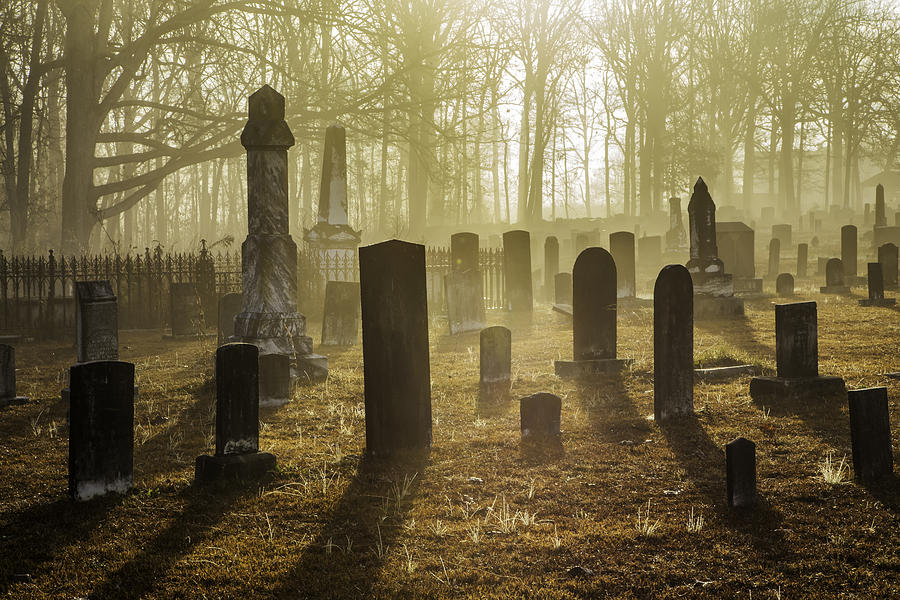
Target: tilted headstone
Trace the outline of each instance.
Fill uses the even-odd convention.
[[[511,382],[511,331],[505,327],[499,326],[493,326],[482,330],[480,334],[480,366],[479,397],[480,403],[488,403],[507,399],[509,395]]]
[[[0,407],[6,406],[12,404],[21,404],[27,402],[28,397],[17,396],[17,387],[16,380],[15,351],[14,347],[4,344],[0,344]]]
[[[259,401],[261,406],[279,406],[291,401],[292,383],[290,357],[283,354],[264,354],[259,356],[258,363],[259,393]]]
[[[322,345],[333,345],[350,346],[356,344],[359,330],[360,294],[360,286],[358,282],[346,281],[328,281],[326,285],[322,329]]]
[[[661,236],[645,236],[638,239],[638,262],[639,268],[648,271],[656,271],[660,266],[662,262],[662,240]]]
[[[388,455],[397,450],[430,447],[432,439],[428,321],[425,276],[425,246],[395,240],[359,248],[366,425],[366,443],[368,455]]]
[[[658,422],[671,417],[693,414],[693,287],[690,273],[682,265],[667,265],[660,272],[654,285],[654,417]]]
[[[203,482],[218,479],[241,479],[260,476],[274,468],[276,461],[272,454],[259,452],[259,354],[256,346],[244,343],[228,343],[217,348],[216,355],[216,413],[215,456],[202,455],[197,457],[195,467],[195,480]]]
[[[858,260],[857,251],[857,228],[853,225],[846,225],[841,228],[841,259],[845,277],[846,285],[852,285],[856,283],[858,268],[857,264]]]
[[[884,288],[890,290],[896,290],[898,287],[898,246],[892,243],[887,243],[878,247],[878,261],[882,266],[882,271],[884,284]]]
[[[203,316],[200,298],[195,283],[175,283],[170,284],[170,325],[173,336],[194,336],[199,334],[203,327]]]
[[[726,478],[727,500],[728,506],[732,508],[751,508],[756,502],[756,445],[748,439],[741,437],[734,440],[726,445]]]
[[[882,271],[882,264],[877,263],[867,263],[867,276],[868,298],[859,300],[860,306],[891,306],[896,304],[896,299],[890,298],[885,298],[884,291],[884,285]]]
[[[559,244],[558,239],[554,236],[549,236],[545,239],[544,248],[544,285],[543,296],[545,299],[549,298],[552,291],[554,291],[554,279],[559,271]]]
[[[773,278],[779,274],[780,270],[780,240],[776,238],[771,239],[769,244],[768,265],[768,277]]]
[[[792,224],[777,224],[772,226],[771,230],[772,232],[772,238],[779,240],[780,246],[782,248],[790,248],[792,244]]]
[[[69,465],[69,494],[74,500],[83,501],[111,492],[126,493],[133,485],[134,397],[134,364],[117,361],[94,361],[75,365],[70,368]]]
[[[831,293],[844,294],[849,293],[850,289],[846,283],[845,270],[841,259],[833,258],[827,260],[825,267],[826,285],[820,288],[820,293]]]
[[[565,272],[563,273],[559,273],[554,277],[555,297],[555,304],[570,305],[572,304],[572,274]]]
[[[533,307],[530,237],[529,232],[521,230],[516,230],[503,233],[505,288],[507,309],[511,311],[518,311],[531,312]]]
[[[776,294],[781,297],[789,297],[794,295],[794,277],[789,273],[780,273],[776,279]]]
[[[558,396],[547,393],[537,393],[520,399],[520,425],[521,437],[525,439],[558,438],[561,432],[560,426],[561,420],[561,400]]]
[[[76,341],[78,362],[99,361],[118,361],[118,338],[117,299],[108,280],[102,281],[79,281],[75,283],[76,311]]]
[[[633,298],[636,294],[635,255],[635,236],[631,232],[613,232],[609,236],[610,254],[615,262],[617,279],[616,286],[618,298]]]
[[[687,236],[684,228],[681,207],[680,198],[674,197],[669,199],[669,227],[666,233],[666,243],[667,249],[672,250],[685,248],[688,243]]]
[[[855,477],[862,482],[872,482],[893,473],[893,464],[887,391],[884,387],[848,391],[848,396],[853,463]]]
[[[477,270],[479,267],[479,238],[478,234],[469,232],[460,232],[451,235],[451,260],[450,267],[452,271],[458,271]]]
[[[885,193],[884,186],[879,183],[876,187],[875,218],[875,227],[882,227],[887,225],[887,221],[885,207]]]
[[[241,293],[227,293],[220,298],[218,304],[218,324],[217,347],[228,343],[234,334],[234,320],[236,315],[241,311],[243,302]]]
[[[797,246],[797,278],[806,278],[808,270],[808,244],[802,243]]]

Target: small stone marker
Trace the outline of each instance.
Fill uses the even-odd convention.
[[[750,508],[754,506],[756,499],[756,444],[749,440],[741,437],[734,440],[726,445],[726,481],[728,506],[732,508]]]
[[[511,311],[532,312],[533,306],[530,239],[529,231],[515,230],[503,233],[504,268],[506,291],[506,301],[507,309]]]
[[[16,390],[15,355],[15,348],[6,344],[0,344],[0,407],[16,404],[23,404],[28,401],[28,397],[17,396]]]
[[[892,243],[887,243],[878,247],[878,262],[882,265],[882,269],[884,288],[888,290],[898,290],[898,247]]]
[[[281,406],[289,402],[291,398],[291,385],[292,381],[291,372],[290,357],[283,354],[266,354],[258,357],[259,402],[261,406]]]
[[[882,227],[887,226],[887,221],[885,207],[885,192],[884,187],[880,182],[876,187],[875,216],[875,227]]]
[[[893,464],[887,391],[884,387],[850,390],[848,395],[852,452],[855,477],[861,482],[872,482],[893,472]]]
[[[227,293],[220,298],[218,304],[218,326],[217,345],[220,346],[229,342],[234,335],[234,318],[242,309],[242,295],[239,293]]]
[[[425,278],[425,246],[394,240],[359,248],[366,425],[366,450],[369,455],[384,456],[402,449],[430,448],[432,439],[427,300]]]
[[[573,269],[573,361],[555,361],[555,372],[559,377],[574,378],[618,371],[633,361],[616,358],[616,266],[610,254],[602,248],[592,247],[580,252]]]
[[[200,299],[195,283],[171,283],[170,288],[170,324],[173,336],[196,336],[201,332],[203,324],[203,317]]]
[[[661,270],[654,285],[654,417],[658,422],[671,417],[693,414],[693,287],[690,274],[683,265],[667,265]]]
[[[75,501],[84,501],[111,492],[126,493],[133,485],[134,364],[117,361],[94,361],[75,365],[70,368],[69,465],[69,494]]]
[[[561,431],[560,427],[561,419],[561,400],[558,396],[548,393],[537,393],[520,399],[520,427],[522,440],[537,439],[559,438]]]
[[[555,297],[555,304],[562,305],[572,305],[572,274],[565,272],[563,273],[559,273],[554,277]]]
[[[617,298],[634,298],[636,294],[635,255],[635,237],[633,233],[624,231],[609,234],[610,254],[615,262],[617,279],[616,284]]]
[[[505,327],[499,326],[493,326],[482,330],[480,334],[480,368],[479,401],[484,404],[505,400],[509,398],[511,379],[511,331]]]
[[[780,247],[781,241],[777,238],[771,239],[769,244],[768,267],[767,277],[774,278],[780,273]]]
[[[776,279],[776,294],[781,297],[790,297],[794,295],[794,277],[789,273],[780,273]]]
[[[797,246],[797,279],[807,278],[808,266],[808,244],[802,243]]]
[[[820,288],[820,292],[824,294],[846,294],[850,293],[850,288],[846,283],[845,274],[845,270],[841,259],[832,258],[827,261],[825,267],[826,285]]]
[[[214,456],[202,455],[197,457],[195,465],[195,481],[202,482],[225,479],[248,479],[260,477],[275,467],[276,460],[273,454],[259,452],[259,387],[258,368],[260,357],[256,346],[245,343],[230,343],[219,347],[216,352],[216,447]]]
[[[853,225],[846,225],[841,228],[841,257],[846,283],[846,285],[856,285],[858,269],[857,264],[858,259],[857,252],[857,228]]]
[[[860,306],[892,306],[896,304],[896,299],[884,297],[884,286],[882,274],[882,264],[877,263],[867,263],[867,272],[868,298],[859,300]]]
[[[360,287],[358,282],[346,281],[327,281],[326,286],[322,330],[322,345],[330,345],[351,346],[356,344],[359,330],[360,294]]]
[[[554,280],[559,271],[559,244],[558,239],[554,236],[549,236],[545,239],[544,248],[544,283],[543,298],[548,299],[554,290]]]
[[[108,280],[101,281],[80,281],[75,283],[76,311],[76,335],[77,359],[79,363],[99,360],[110,361],[118,361],[118,342],[117,299]]]

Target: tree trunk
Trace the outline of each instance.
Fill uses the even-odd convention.
[[[529,179],[528,172],[530,141],[530,122],[531,100],[532,92],[529,84],[526,80],[523,91],[523,103],[521,119],[519,143],[518,188],[517,222],[527,222],[527,203],[529,187]]]

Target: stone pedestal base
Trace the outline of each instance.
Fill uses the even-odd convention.
[[[258,479],[276,467],[276,457],[269,453],[255,452],[246,454],[213,455],[215,456],[202,455],[197,457],[195,465],[195,483],[207,483],[217,481],[224,481],[237,480],[246,481]]]
[[[719,297],[733,297],[734,287],[733,275],[719,272],[699,272],[691,271],[691,274],[695,295],[707,295]]]
[[[313,350],[312,338],[306,335],[306,319],[301,313],[287,313],[271,312],[267,313],[249,312],[241,312],[235,318],[234,329],[236,341],[254,344],[259,348],[260,355],[272,354],[297,355],[311,354]]]
[[[738,365],[708,368],[697,368],[694,370],[695,378],[704,381],[723,380],[748,374],[755,375],[758,370],[756,366],[748,364]]]
[[[892,306],[896,305],[896,299],[892,298],[872,299],[865,298],[867,299],[859,299],[859,305],[867,307],[874,306],[881,307]]]
[[[719,296],[699,295],[695,294],[694,299],[694,319],[707,319],[730,318],[744,315],[744,300],[731,296]]]
[[[821,286],[820,289],[820,293],[825,294],[839,294],[841,295],[850,294],[851,291],[849,286]]]
[[[11,396],[13,397],[0,398],[0,408],[12,405],[20,405],[25,404],[29,401],[27,397],[19,396]]]
[[[845,383],[841,377],[831,376],[817,376],[819,377],[798,378],[754,377],[750,384],[750,394],[753,399],[764,397],[785,398],[832,396],[846,393]]]
[[[616,373],[633,363],[633,359],[589,359],[591,360],[563,361],[555,361],[555,374],[561,378],[568,379],[576,379]]]

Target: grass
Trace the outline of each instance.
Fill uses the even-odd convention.
[[[15,598],[353,598],[434,597],[775,598],[897,597],[900,593],[900,498],[895,480],[874,489],[854,484],[844,466],[845,485],[824,484],[823,456],[851,456],[846,401],[819,399],[806,403],[756,403],[748,395],[749,378],[695,385],[696,418],[662,427],[652,420],[652,308],[622,310],[619,319],[619,355],[636,359],[624,376],[589,385],[562,381],[553,375],[552,360],[571,353],[571,321],[542,305],[531,320],[490,311],[489,323],[509,325],[513,333],[513,398],[544,390],[563,397],[561,452],[533,453],[520,447],[517,401],[488,416],[476,415],[478,333],[446,337],[446,322],[436,317],[430,334],[434,443],[430,453],[375,464],[362,460],[365,432],[361,348],[327,349],[331,368],[328,384],[297,388],[290,405],[261,411],[261,449],[276,454],[279,467],[267,482],[245,488],[198,489],[192,486],[194,457],[214,450],[213,344],[207,341],[163,342],[157,332],[121,332],[121,359],[135,362],[140,394],[135,409],[135,489],[129,494],[76,505],[66,498],[67,425],[58,393],[75,350],[67,343],[33,343],[17,347],[18,382],[33,402],[0,410],[0,596]],[[896,449],[900,423],[896,383],[880,374],[894,370],[900,329],[895,310],[858,308],[855,298],[814,297],[819,303],[820,373],[844,376],[849,388],[888,385]],[[774,314],[769,300],[748,303],[746,320],[695,325],[696,354],[707,362],[727,356],[774,371]],[[760,506],[749,514],[734,513],[725,506],[724,445],[739,435],[756,441]],[[592,576],[568,576],[574,564],[592,570]]]

